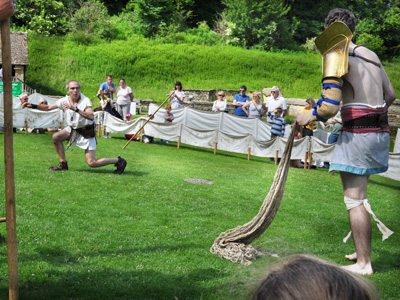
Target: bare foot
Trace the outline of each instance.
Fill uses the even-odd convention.
[[[360,265],[356,263],[356,264],[345,266],[343,266],[341,267],[351,272],[360,274],[361,275],[373,275],[373,270],[371,264],[368,264],[364,266],[360,266]]]
[[[345,255],[345,258],[352,261],[356,261],[357,259],[357,254],[355,251],[354,253],[349,255]]]

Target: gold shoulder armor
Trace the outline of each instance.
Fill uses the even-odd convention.
[[[348,27],[343,22],[337,21],[333,23],[319,35],[315,41],[316,46],[322,56],[323,79],[329,77],[335,77],[340,78],[348,72],[348,60],[349,44],[353,35]]]

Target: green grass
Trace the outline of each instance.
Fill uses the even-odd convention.
[[[164,100],[168,92],[173,89],[175,81],[182,81],[184,89],[237,89],[244,84],[251,90],[259,90],[277,85],[282,89],[285,97],[292,98],[319,98],[321,91],[321,56],[315,53],[293,52],[286,51],[278,52],[266,52],[259,50],[250,50],[229,46],[209,46],[185,44],[167,44],[137,37],[131,37],[125,41],[117,40],[110,42],[100,41],[88,46],[80,45],[61,37],[45,37],[37,35],[29,35],[29,65],[27,69],[26,82],[41,93],[52,95],[65,95],[65,82],[71,79],[79,80],[82,85],[82,92],[93,100],[100,84],[105,81],[105,74],[112,74],[117,87],[119,78],[123,77],[132,89],[136,98],[153,99],[157,101]],[[398,94],[400,85],[399,62],[388,64],[388,72]]]
[[[253,157],[247,162],[247,156],[219,151],[215,157],[212,150],[183,145],[177,150],[176,143],[158,145],[133,142],[123,151],[122,147],[126,141],[116,134],[113,139],[99,139],[97,157],[114,157],[121,155],[129,161],[126,171],[122,176],[112,174],[113,165],[91,170],[85,163],[83,150],[77,148],[66,151],[70,170],[66,172],[51,172],[46,169],[58,162],[49,133],[44,135],[18,133],[14,136],[15,175],[20,299],[175,299],[248,299],[267,269],[279,260],[269,257],[260,258],[250,266],[238,265],[211,254],[209,250],[215,239],[221,232],[247,222],[256,215],[272,183],[276,168],[267,158]],[[353,251],[353,243],[344,244],[342,240],[349,228],[339,175],[332,176],[324,169],[310,170],[290,169],[282,204],[272,225],[253,245],[277,254],[284,258],[295,253],[308,253],[344,265],[343,255]],[[395,234],[382,244],[377,227],[373,227],[372,257],[375,275],[368,277],[377,285],[384,300],[397,299],[400,292],[399,208],[400,182],[372,175],[368,189],[368,195],[374,212]],[[0,299],[8,299],[8,285],[5,224],[0,222]],[[199,178],[214,181],[215,185],[197,185],[184,182],[185,178]],[[0,151],[4,151],[3,134],[0,132]],[[4,174],[4,162],[0,161],[0,172]],[[0,208],[0,217],[5,215],[3,204]],[[0,189],[0,196],[4,200],[4,189]]]

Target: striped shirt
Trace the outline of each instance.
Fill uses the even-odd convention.
[[[285,130],[286,121],[285,120],[283,117],[277,117],[273,115],[268,111],[267,114],[272,120],[271,133],[275,135],[284,136]]]

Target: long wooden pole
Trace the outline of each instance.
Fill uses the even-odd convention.
[[[154,113],[150,116],[149,117],[146,121],[137,132],[133,135],[132,136],[128,142],[127,142],[123,148],[124,149],[126,148],[131,141],[144,127],[154,116],[165,103],[166,102],[171,98],[172,94],[169,94],[168,96],[161,104]]]
[[[5,171],[5,186],[6,208],[7,245],[8,268],[9,282],[9,300],[16,300],[19,298],[18,283],[18,263],[17,246],[16,223],[15,196],[14,158],[13,145],[13,122],[12,99],[12,81],[11,58],[10,27],[9,17],[7,20],[1,22],[1,34],[2,56],[3,78],[4,102],[4,149]]]

